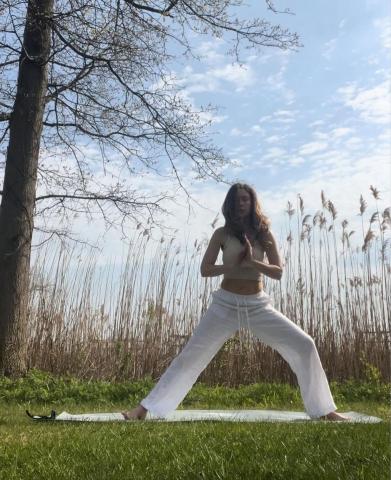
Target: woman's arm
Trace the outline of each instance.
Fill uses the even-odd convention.
[[[249,263],[258,271],[274,279],[279,280],[281,279],[283,271],[282,261],[280,256],[275,238],[271,231],[269,230],[267,235],[266,240],[270,242],[268,247],[265,249],[269,264],[253,259],[254,258],[249,259]]]
[[[208,246],[201,263],[201,269],[200,267],[202,277],[212,277],[222,275],[231,271],[234,266],[222,265],[215,265],[215,263],[219,253],[220,246],[222,242],[223,229],[222,227],[215,230],[211,238]]]

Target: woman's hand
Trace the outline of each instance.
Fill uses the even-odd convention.
[[[253,261],[253,249],[251,244],[247,236],[245,235],[244,234],[245,242],[245,249],[243,253],[244,255],[242,260],[246,260],[244,261],[249,262]]]
[[[242,263],[245,262],[251,262],[253,259],[253,251],[251,243],[249,241],[247,236],[245,234],[245,241],[244,250],[240,252],[237,258],[236,264],[233,266],[243,266]]]

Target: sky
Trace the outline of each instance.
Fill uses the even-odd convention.
[[[238,11],[245,16],[264,16],[298,33],[303,46],[296,51],[283,51],[267,48],[260,52],[244,51],[241,65],[225,54],[227,48],[226,39],[194,36],[195,51],[202,57],[200,61],[179,58],[168,68],[182,90],[182,95],[196,107],[210,103],[219,108],[212,116],[211,137],[233,163],[224,171],[231,180],[247,182],[256,189],[263,208],[272,221],[272,229],[281,242],[286,238],[287,218],[285,211],[289,200],[296,208],[298,193],[303,199],[307,213],[313,214],[321,208],[321,190],[335,204],[340,222],[346,217],[353,228],[362,220],[358,217],[360,194],[368,201],[368,211],[372,213],[376,205],[369,189],[371,184],[380,191],[379,210],[391,205],[391,100],[390,87],[391,65],[391,4],[387,1],[367,0],[321,1],[314,2],[275,2],[276,8],[283,10],[288,7],[294,14],[274,14],[266,11],[263,2],[250,1]],[[184,184],[198,204],[193,203],[190,215],[184,195],[178,193],[176,204],[169,204],[172,215],[162,220],[175,234],[178,243],[196,239],[209,239],[213,230],[212,224],[218,214],[215,228],[224,225],[220,209],[229,186],[211,180],[196,182],[186,173],[186,166],[183,171]],[[99,245],[102,249],[101,262],[123,255],[128,246],[116,230],[106,232],[102,222],[96,218],[92,225],[80,220],[74,222],[74,230],[79,236]],[[141,185],[153,192],[166,188],[164,179],[149,177],[131,180],[134,186]],[[152,236],[158,241],[162,235],[158,228],[152,230]]]

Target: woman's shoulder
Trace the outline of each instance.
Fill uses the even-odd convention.
[[[270,226],[264,231],[264,240],[265,248],[268,250],[276,241],[275,235],[270,227]]]
[[[225,227],[223,227],[225,226],[217,228],[214,232],[213,235],[222,246],[224,245],[227,239],[228,233]]]
[[[222,240],[226,237],[227,233],[225,227],[223,227],[225,226],[217,228],[214,232],[214,236],[215,234],[218,238]]]

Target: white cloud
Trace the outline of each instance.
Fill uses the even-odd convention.
[[[270,115],[264,115],[266,116],[262,116],[259,120],[258,119],[259,123],[263,123],[267,122],[272,119],[272,116]]]
[[[381,60],[378,55],[373,55],[369,57],[368,57],[367,61],[369,65],[373,66],[374,65],[379,65],[381,61]],[[378,71],[374,72],[377,73],[377,72]]]
[[[329,134],[324,132],[319,131],[315,131],[314,133],[313,131],[313,138],[317,140],[327,140],[329,138]]]
[[[265,129],[260,126],[256,124],[250,127],[244,127],[241,129],[234,127],[230,130],[230,135],[234,136],[235,137],[251,137],[257,135],[257,136],[262,135],[262,137],[265,133]]]
[[[390,70],[385,68],[378,68],[380,69],[376,69],[374,73],[380,77],[381,78],[385,79],[389,78],[390,74]]]
[[[332,57],[332,55],[335,50],[337,42],[337,38],[334,38],[324,44],[324,50],[322,54],[322,55],[326,60],[330,61]]]
[[[188,95],[195,93],[210,92],[215,92],[220,90],[221,86],[218,81],[206,72],[200,73],[196,73],[191,66],[187,66],[182,73],[177,79],[177,83],[185,88],[184,93]]]
[[[226,115],[217,115],[209,111],[203,111],[198,114],[202,122],[209,122],[214,124],[219,123],[221,123],[227,119],[229,117]]]
[[[239,129],[235,127],[231,129],[230,134],[230,135],[235,136],[240,136],[242,135],[242,131]]]
[[[223,39],[216,38],[212,41],[205,41],[200,44],[194,51],[197,56],[200,56],[201,60],[210,63],[216,64],[216,62],[223,61],[226,57],[221,53],[218,52],[225,43]]]
[[[343,19],[339,22],[338,27],[339,29],[343,29],[343,28],[346,24],[346,19]]]
[[[324,120],[316,120],[318,121],[314,121],[308,125],[310,126],[308,127],[314,127],[324,125]]]
[[[321,207],[320,198],[321,189],[325,192],[326,197],[334,203],[338,213],[337,222],[342,221],[345,217],[349,222],[350,229],[361,232],[361,219],[358,215],[360,194],[363,194],[369,205],[368,211],[372,214],[376,206],[369,192],[369,186],[373,185],[381,191],[382,200],[379,205],[379,209],[384,209],[387,205],[386,191],[389,190],[388,180],[389,176],[389,151],[379,151],[367,156],[349,158],[345,156],[337,157],[337,152],[331,152],[328,163],[323,165],[320,163],[318,168],[311,171],[307,169],[307,175],[303,175],[301,179],[296,178],[289,182],[285,182],[277,189],[263,190],[262,197],[266,214],[270,215],[277,232],[284,231],[285,219],[284,211],[288,200],[295,202],[296,196],[300,193],[307,209],[306,213],[314,214]],[[357,233],[352,238],[352,243],[362,245],[361,235]],[[371,212],[371,200],[373,208]]]
[[[317,152],[321,151],[327,148],[328,144],[324,142],[311,142],[301,146],[298,151],[299,155],[310,155]]]
[[[246,165],[244,162],[245,159],[248,159],[248,155],[244,155],[239,158],[231,158],[230,163],[230,165],[226,168],[229,168],[230,172],[238,172],[242,171],[246,169]]]
[[[321,143],[326,142],[330,140],[337,141],[346,136],[354,133],[354,129],[347,127],[338,127],[332,129],[328,131],[322,131],[316,130],[318,131],[313,132],[313,137],[316,141],[320,141]],[[317,148],[310,143],[308,148],[311,149],[312,147]]]
[[[286,150],[282,148],[278,147],[272,147],[268,149],[266,154],[262,156],[265,160],[266,159],[278,158],[286,154]]]
[[[236,91],[239,92],[252,85],[255,83],[255,75],[253,70],[251,66],[247,65],[241,65],[236,63],[234,64],[227,64],[222,67],[213,69],[207,72],[207,74],[219,80],[226,82],[232,83],[236,87]]]
[[[339,128],[333,129],[330,133],[331,136],[335,138],[340,138],[345,136],[354,132],[354,131],[352,128],[342,127]]]
[[[265,130],[263,128],[258,125],[253,125],[251,128],[252,131],[258,133],[265,134]]]
[[[196,104],[195,98],[190,94],[196,91],[204,91],[196,88],[194,91],[191,87],[189,88],[184,88],[179,91],[177,95],[180,98],[186,103],[191,106],[194,111],[198,113],[199,118],[202,123],[210,123],[214,124],[221,123],[229,117],[226,115],[219,115],[215,113],[215,109],[211,110],[206,109],[202,111]],[[183,86],[184,82],[184,79],[179,79],[175,77],[175,74],[171,74],[172,78],[175,79],[180,86]],[[191,67],[187,70],[191,73]],[[215,85],[210,87],[214,90]],[[205,86],[201,88],[205,88]]]
[[[379,34],[384,48],[390,49],[391,47],[391,18],[389,17],[383,17],[385,18],[380,18],[373,21],[375,28],[379,30]]]
[[[280,117],[276,119],[275,118],[276,123],[281,124],[290,124],[295,123],[296,120],[294,118],[288,117]]]
[[[297,156],[288,159],[288,164],[294,167],[298,166],[306,162],[305,161],[302,157],[301,157]]]
[[[298,112],[293,110],[276,110],[273,115],[276,117],[282,117],[286,118],[287,117],[291,118],[295,117]]]
[[[351,137],[344,141],[344,146],[348,148],[350,150],[355,150],[362,147],[362,143],[363,143],[362,139],[358,137]]]
[[[242,145],[244,144],[240,145],[239,145],[233,148],[228,153],[229,157],[243,154],[246,150],[246,145]]]
[[[230,134],[233,136],[238,137],[250,137],[256,134],[255,133],[251,128],[238,129],[240,128],[235,127],[230,130]]]
[[[359,113],[360,118],[371,123],[388,124],[391,119],[391,108],[390,83],[386,81],[376,86],[368,89],[362,88],[358,88],[355,84],[351,83],[338,89],[339,94],[346,106],[351,108]]]
[[[265,137],[265,142],[270,143],[276,143],[280,141],[284,138],[284,136],[274,135],[273,135],[266,138]]]
[[[379,141],[384,142],[390,143],[391,139],[391,130],[390,128],[386,128],[380,135],[379,133],[378,139]]]
[[[296,96],[293,90],[287,87],[285,76],[289,59],[288,56],[281,56],[281,63],[278,72],[272,74],[267,77],[265,83],[267,87],[283,96],[284,101],[288,106],[294,102]]]
[[[234,87],[236,92],[241,92],[254,84],[256,80],[255,72],[250,65],[243,65],[236,63],[230,63],[218,67],[210,68],[204,72],[195,72],[191,66],[186,66],[181,75],[178,76],[177,83],[185,88],[189,94],[207,92],[222,92],[226,86]]]

